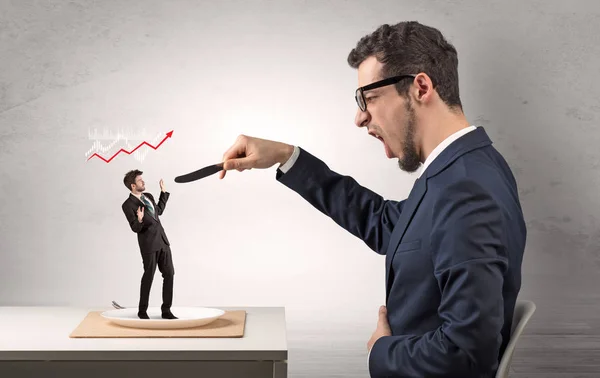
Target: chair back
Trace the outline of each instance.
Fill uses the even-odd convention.
[[[536,309],[536,305],[532,301],[522,300],[518,300],[515,306],[513,321],[510,340],[501,359],[496,375],[496,378],[508,378],[514,352],[518,341],[525,328]]]

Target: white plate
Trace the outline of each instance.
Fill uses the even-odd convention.
[[[104,318],[118,325],[135,328],[150,329],[176,329],[197,327],[209,324],[223,315],[225,311],[215,308],[193,307],[172,307],[171,312],[179,319],[161,319],[161,307],[150,307],[147,312],[150,319],[140,319],[137,314],[138,310],[137,308],[118,309],[106,311],[101,314]]]

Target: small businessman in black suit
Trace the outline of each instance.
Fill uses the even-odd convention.
[[[143,172],[136,169],[125,173],[124,184],[131,192],[128,198],[122,203],[122,209],[133,232],[137,233],[138,242],[142,258],[144,271],[141,282],[138,316],[142,319],[149,319],[147,312],[150,292],[157,265],[163,277],[162,298],[163,302],[161,307],[162,319],[177,319],[171,311],[173,292],[174,269],[169,241],[158,216],[163,214],[170,193],[166,192],[163,180],[160,180],[161,193],[157,204],[150,193],[145,193],[145,183],[142,177]]]

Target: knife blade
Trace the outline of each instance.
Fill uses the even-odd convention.
[[[183,175],[178,176],[175,178],[175,182],[180,183],[185,183],[195,181],[207,177],[216,173],[223,169],[223,163],[217,163],[200,169],[196,171]]]

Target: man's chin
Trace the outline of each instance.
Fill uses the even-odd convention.
[[[419,169],[422,165],[422,163],[415,163],[413,162],[409,163],[402,159],[403,158],[398,158],[397,163],[398,163],[398,167],[403,171],[409,173],[413,173],[419,170]]]

